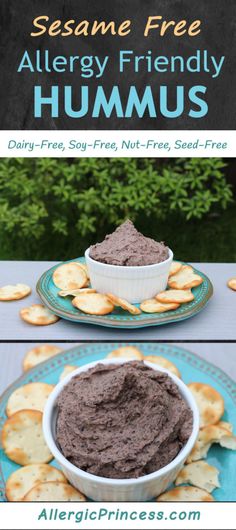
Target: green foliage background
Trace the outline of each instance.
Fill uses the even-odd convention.
[[[176,258],[193,261],[236,261],[235,205],[232,190],[224,175],[225,163],[220,159],[193,158],[185,159],[109,159],[93,158],[71,159],[0,159],[0,259],[62,260],[81,255],[90,244],[100,240],[126,218],[130,218],[142,232],[159,240],[163,240],[174,250]]]

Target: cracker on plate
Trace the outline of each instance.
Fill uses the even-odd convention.
[[[178,303],[162,303],[160,302],[155,298],[151,299],[148,299],[144,301],[140,304],[140,308],[143,312],[148,313],[161,313],[173,310],[175,310],[181,305]]]
[[[224,400],[220,393],[213,388],[209,385],[201,383],[189,383],[188,387],[192,393],[197,403],[200,415],[200,428],[217,423],[223,415],[224,411]]]
[[[0,301],[10,301],[23,299],[31,293],[31,288],[27,285],[19,283],[15,285],[7,285],[0,287]]]
[[[6,413],[9,418],[11,416],[20,410],[25,409],[39,410],[39,411],[43,412],[44,408],[49,395],[53,391],[54,386],[46,383],[40,382],[33,382],[24,385],[20,387],[13,391],[8,400],[6,408]]]
[[[75,262],[69,262],[71,263],[66,263],[59,266],[54,270],[52,278],[55,286],[63,290],[79,289],[86,286],[88,278],[87,273],[83,267],[79,263]]]
[[[144,360],[148,361],[152,363],[157,364],[164,368],[168,369],[171,373],[175,374],[177,377],[181,378],[181,375],[176,365],[170,361],[166,358],[161,356],[151,355],[149,355],[144,357]]]
[[[163,303],[172,303],[181,304],[189,302],[193,300],[194,300],[194,296],[191,290],[175,289],[169,289],[167,290],[162,292],[157,295],[156,298],[159,302]]]
[[[96,293],[96,290],[91,288],[81,288],[81,289],[63,290],[58,292],[58,295],[62,297],[65,297],[70,296],[75,297],[80,294],[83,294]]]
[[[190,289],[199,285],[203,282],[203,278],[199,275],[195,273],[192,267],[184,264],[178,273],[171,276],[168,281],[168,286],[173,289]]]
[[[61,373],[59,379],[59,381],[63,380],[68,374],[74,371],[78,368],[78,366],[66,365],[65,365],[62,372]]]
[[[160,495],[156,500],[162,502],[178,502],[193,501],[197,502],[198,501],[206,502],[215,501],[211,494],[199,488],[191,486],[179,486],[168,491]]]
[[[114,310],[114,306],[107,296],[103,294],[95,293],[91,293],[89,294],[81,294],[74,298],[72,301],[73,306],[85,313],[93,315],[97,315],[102,316],[110,313]]]
[[[120,307],[126,311],[127,311],[133,315],[137,315],[141,314],[141,313],[140,309],[135,306],[124,299],[120,298],[116,296],[111,293],[107,293],[107,296],[108,298],[114,306],[116,306]]]
[[[55,315],[45,306],[41,304],[34,304],[26,308],[21,309],[19,314],[22,319],[26,322],[30,324],[39,326],[50,325],[56,323],[59,319],[59,317]]]
[[[25,355],[23,361],[23,370],[26,371],[34,367],[40,363],[45,361],[49,359],[59,353],[63,351],[60,347],[48,344],[43,344],[45,345],[38,346],[29,350]]]
[[[53,481],[67,483],[67,480],[63,473],[58,469],[54,467],[47,464],[34,464],[32,465],[28,465],[21,467],[11,474],[7,480],[6,485],[6,496],[9,501],[13,502],[17,502],[22,501],[23,498],[29,491],[40,483]]]
[[[89,270],[88,267],[85,263],[77,262],[76,262],[84,271],[86,273],[88,280],[90,276],[89,274]]]
[[[181,269],[182,268],[182,264],[180,263],[181,262],[173,261],[171,265],[169,273],[169,277],[173,276],[173,275],[178,273]]]
[[[226,449],[236,450],[236,437],[233,435],[231,430],[221,426],[227,422],[220,422],[214,425],[209,425],[201,429],[199,432],[198,438],[187,460],[188,463],[206,458],[208,452],[213,443],[214,444],[217,443],[223,447],[228,448]]]
[[[69,484],[65,484],[61,482],[51,481],[53,482],[46,482],[40,483],[28,492],[23,499],[24,502],[59,502],[78,502],[82,502],[86,501],[85,496]]]
[[[217,423],[217,426],[222,428],[232,433],[233,431],[233,425],[230,423],[226,421],[225,421],[222,420]]]
[[[141,351],[135,346],[130,345],[132,346],[123,346],[111,351],[107,356],[107,358],[126,358],[132,360],[141,360],[145,359]]]
[[[49,450],[44,439],[42,427],[42,412],[35,410],[22,410],[17,412],[5,421],[2,431],[2,446],[8,458],[20,465],[24,465],[42,463],[47,463],[52,459],[52,455]]]
[[[219,479],[218,478],[219,474],[219,470],[214,466],[209,465],[208,463],[202,460],[185,465],[178,475],[174,484],[179,485],[189,483],[190,485],[195,486],[204,490],[210,493],[216,488],[220,487]]]

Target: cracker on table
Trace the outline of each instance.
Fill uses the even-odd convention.
[[[23,299],[31,293],[31,288],[27,285],[19,283],[18,284],[12,285],[7,285],[0,287],[0,301],[11,301]]]
[[[26,308],[21,309],[19,314],[22,319],[23,320],[28,323],[34,325],[41,326],[50,325],[56,323],[59,319],[59,317],[55,315],[45,306],[41,304],[34,304]]]
[[[227,283],[227,286],[231,289],[235,291],[236,291],[236,277],[232,277],[234,278],[229,279]]]

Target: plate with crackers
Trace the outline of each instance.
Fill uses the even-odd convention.
[[[212,283],[206,275],[185,263],[174,261],[171,267],[167,289],[151,299],[144,300],[141,304],[132,304],[123,298],[116,296],[112,293],[100,293],[92,288],[84,258],[79,258],[54,266],[42,275],[37,284],[37,291],[41,299],[50,311],[59,317],[78,323],[85,323],[115,328],[138,328],[168,324],[184,320],[194,316],[200,312],[206,305],[213,293]]]
[[[59,351],[51,346],[42,345],[27,352],[23,362],[23,375],[5,391],[0,400],[0,428],[2,441],[0,463],[0,500],[12,502],[21,501],[85,501],[83,494],[70,485],[50,453],[42,434],[42,415],[47,398],[55,385],[73,370],[88,363],[106,358],[125,358],[131,360],[140,360],[145,359],[167,369],[182,379],[194,395],[200,414],[200,427],[198,439],[184,466],[175,480],[161,496],[153,501],[236,501],[235,479],[232,471],[236,464],[236,383],[220,369],[189,351],[173,345],[150,343],[143,344],[103,343],[93,343],[74,347],[66,351]]]

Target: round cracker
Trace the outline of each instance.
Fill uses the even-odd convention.
[[[23,299],[31,293],[31,288],[27,285],[19,283],[18,284],[12,285],[6,285],[1,287],[0,290],[0,301],[11,301]]]
[[[69,484],[65,484],[61,482],[56,482],[46,482],[39,484],[33,488],[27,493],[23,499],[24,502],[55,502],[59,501],[61,502],[78,501],[82,502],[86,501],[85,496]]]
[[[179,502],[192,501],[198,502],[196,501],[209,502],[214,501],[214,498],[207,492],[199,488],[191,486],[181,486],[170,490],[160,495],[156,500],[162,502]]]
[[[190,383],[188,386],[194,397],[196,401],[199,410],[200,416],[200,428],[210,425],[215,424],[219,421],[222,416],[224,412],[224,400],[220,393],[213,388],[209,385],[201,383]]]
[[[151,299],[149,299],[144,301],[140,304],[140,308],[143,312],[150,313],[161,313],[177,309],[180,305],[179,303],[165,303],[165,304],[160,302],[155,298]]]
[[[20,312],[20,317],[26,322],[33,325],[42,326],[50,325],[56,323],[59,319],[59,317],[55,315],[45,306],[41,304],[34,304],[26,308],[21,309]]]
[[[169,277],[171,277],[171,276],[176,274],[181,270],[182,266],[183,265],[179,262],[175,261],[173,261],[171,265],[169,273]]]
[[[88,266],[85,263],[77,262],[76,262],[84,271],[86,274],[88,281],[90,278]]]
[[[65,377],[76,369],[78,368],[78,366],[66,365],[65,365],[63,370],[61,374],[60,373],[59,381],[63,380]]]
[[[2,446],[8,458],[20,465],[36,464],[41,463],[47,463],[53,458],[47,446],[44,439],[42,427],[42,411],[30,410],[25,409],[17,412],[5,421],[2,431]]]
[[[62,348],[58,347],[59,346],[49,345],[46,344],[33,348],[26,353],[23,360],[23,370],[26,371],[32,368],[40,363],[45,361],[49,359],[59,353],[63,351]]]
[[[142,313],[141,312],[140,309],[135,306],[124,299],[118,297],[110,293],[107,293],[107,296],[110,301],[116,306],[120,307],[125,310],[134,315],[138,315]]]
[[[114,306],[107,296],[103,294],[97,293],[90,293],[88,294],[81,294],[74,298],[72,302],[73,306],[83,312],[87,314],[96,315],[105,315],[110,313],[114,310]]]
[[[227,285],[229,288],[235,291],[236,291],[236,277],[231,278],[229,281],[228,279]]]
[[[111,351],[107,356],[107,358],[126,358],[132,360],[142,360],[145,358],[144,357],[142,353],[137,347],[133,346],[124,346]]]
[[[145,356],[144,359],[145,360],[152,363],[157,364],[164,368],[168,369],[171,373],[175,374],[177,377],[181,378],[181,375],[176,365],[167,359],[161,356],[151,355],[147,355],[149,356]]]
[[[23,498],[29,491],[40,483],[54,481],[58,482],[67,483],[67,480],[63,473],[58,469],[47,464],[34,464],[22,467],[18,469],[9,476],[6,483],[6,496],[9,501],[13,502],[17,502],[22,501]]]
[[[53,273],[53,281],[56,287],[61,288],[59,289],[66,290],[79,289],[83,287],[87,284],[88,277],[86,272],[83,267],[79,263],[75,262],[70,262],[59,266]]]
[[[181,304],[189,302],[193,300],[194,300],[194,296],[191,290],[169,289],[167,290],[162,292],[157,295],[156,298],[158,301],[164,304],[167,303],[174,303]]]
[[[214,466],[209,465],[208,463],[202,460],[185,465],[178,475],[175,484],[178,485],[189,483],[189,484],[205,490],[210,493],[216,488],[220,487],[219,479],[218,478],[219,474],[219,470]]]
[[[75,297],[79,295],[80,294],[85,294],[94,293],[98,292],[94,289],[90,288],[81,288],[83,289],[79,289],[59,291],[57,294],[62,297],[65,297],[70,296]]]
[[[203,282],[203,278],[199,275],[195,273],[192,267],[187,265],[183,265],[178,273],[171,276],[168,281],[168,286],[173,289],[190,289],[198,286]]]
[[[49,395],[52,391],[55,386],[41,382],[34,382],[25,385],[16,389],[10,396],[7,403],[6,409],[6,413],[9,418],[11,416],[20,410],[25,409],[39,410],[39,411],[43,412],[45,405]]]

